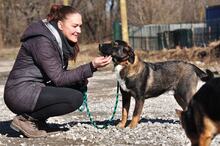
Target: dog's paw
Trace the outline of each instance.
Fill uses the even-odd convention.
[[[125,128],[125,124],[124,124],[121,122],[116,125],[118,128]]]
[[[133,129],[137,127],[137,124],[133,123],[131,123],[128,125],[130,129]]]

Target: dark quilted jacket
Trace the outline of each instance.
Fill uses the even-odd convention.
[[[78,67],[73,70],[69,70],[63,69],[63,66],[67,66],[67,62],[64,62],[61,57],[61,53],[57,42],[55,38],[42,21],[38,21],[30,25],[25,31],[21,39],[22,44],[13,67],[10,73],[7,81],[5,86],[4,97],[5,102],[9,109],[18,114],[20,112],[31,112],[34,108],[39,95],[41,91],[42,87],[46,86],[46,82],[50,81],[56,86],[67,86],[72,85],[78,82],[87,78],[91,77],[93,73],[89,64],[86,64]]]

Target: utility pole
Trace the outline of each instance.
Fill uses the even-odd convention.
[[[69,3],[69,1],[67,0],[63,0],[63,5],[68,5]]]
[[[128,30],[127,15],[127,13],[126,0],[120,0],[120,10],[121,18],[122,32],[122,40],[127,42],[128,43],[129,43]]]
[[[3,24],[2,26],[3,21],[2,23],[3,18],[4,4],[4,2],[0,0],[1,3],[0,8],[0,16],[1,20],[0,27],[0,50],[3,46],[3,39],[2,34],[3,30],[2,32]]]

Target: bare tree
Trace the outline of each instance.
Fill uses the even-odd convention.
[[[29,24],[34,21],[38,20],[44,17],[49,12],[48,7],[42,7],[44,6],[48,6],[50,5],[49,1],[44,1],[34,0],[30,1],[24,0],[10,0],[4,1],[6,0],[1,0],[1,8],[3,12],[2,11],[1,18],[1,30],[2,34],[3,42],[6,47],[12,45],[19,45],[19,39],[22,33],[27,26]]]
[[[193,22],[199,22],[204,21],[205,17],[205,10],[206,6],[220,5],[220,0],[152,0],[127,0],[128,23],[137,25],[156,24],[172,23]],[[60,4],[64,1],[62,0],[0,0],[0,46],[3,45],[8,46],[13,45],[20,45],[19,41],[20,37],[27,25],[34,21],[45,18],[49,11],[50,7],[52,3],[56,3]],[[95,42],[106,39],[111,39],[113,31],[112,27],[113,23],[116,19],[120,20],[119,5],[119,0],[69,0],[70,4],[78,9],[81,13],[83,17],[83,24],[81,38],[81,42]]]
[[[130,24],[134,24],[138,25],[149,24],[174,23],[193,22],[197,22],[204,21],[205,17],[205,11],[206,5],[220,5],[220,1],[218,0],[165,0],[167,1],[161,0],[140,0],[136,1],[132,0],[127,0],[128,4],[128,14],[129,18],[128,19]]]
[[[0,48],[4,47],[3,46],[3,40],[2,29],[3,25],[1,21],[0,26]],[[0,19],[3,15],[3,5],[2,0],[0,0]]]
[[[71,4],[72,4],[73,7],[75,7],[80,10],[81,13],[83,18],[83,25],[81,37],[84,42],[93,41],[99,41],[105,38],[106,37],[111,37],[112,31],[112,24],[113,18],[116,13],[115,12],[115,0],[73,0]]]

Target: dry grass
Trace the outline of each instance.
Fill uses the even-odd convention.
[[[73,68],[80,65],[88,63],[91,61],[92,61],[93,58],[99,55],[98,52],[98,44],[90,44],[86,45],[80,45],[79,48],[80,46],[80,51],[77,57],[76,62],[72,61],[69,61],[69,67],[72,68]]]
[[[199,66],[208,68],[213,67],[215,68],[219,64],[220,60],[220,42],[213,42],[207,47],[203,47],[183,48],[184,49],[179,48],[166,50],[154,51],[146,51],[138,49],[135,50],[137,54],[139,54],[143,60],[151,62],[163,61],[170,60],[181,60],[190,62],[194,63]],[[81,64],[87,63],[91,61],[94,57],[99,56],[98,49],[98,44],[90,44],[88,45],[84,45],[80,46],[81,50],[77,59],[76,63],[72,62],[70,64],[71,67],[75,67]],[[112,68],[112,64],[103,69],[103,70]]]
[[[159,61],[174,60],[181,60],[196,63],[200,65],[201,66],[214,66],[220,62],[220,55],[217,54],[220,53],[220,48],[219,43],[218,45],[205,47],[201,47],[185,48],[181,49],[179,48],[166,50],[156,51],[150,51],[136,50],[136,53],[140,55],[142,59],[143,59],[146,61],[155,62]]]
[[[14,60],[15,59],[17,54],[19,50],[18,48],[0,48],[0,60]]]
[[[69,66],[70,70],[72,68],[78,67],[77,66],[91,62],[95,57],[100,56],[99,54],[98,47],[98,43],[96,43],[92,44],[80,45],[80,53],[78,54],[76,62],[72,61],[69,61]],[[113,67],[111,66],[113,65],[108,65],[108,66],[101,69],[98,70],[108,70]]]
[[[161,61],[172,60],[182,60],[197,63],[201,66],[214,66],[220,62],[220,42],[212,42],[208,47],[204,48],[197,47],[180,49],[180,48],[166,50],[154,51],[145,51],[137,49],[136,52],[140,55],[143,60],[151,62]],[[93,43],[95,44],[80,45],[80,52],[77,58],[76,62],[72,61],[69,62],[69,68],[75,68],[75,67],[83,64],[88,63],[94,59],[94,57],[99,56],[98,47],[98,43]],[[11,60],[15,59],[19,49],[17,48],[8,48],[6,49],[0,49],[0,60],[7,60],[5,59]],[[106,68],[108,69],[112,67],[112,66],[111,65]]]

